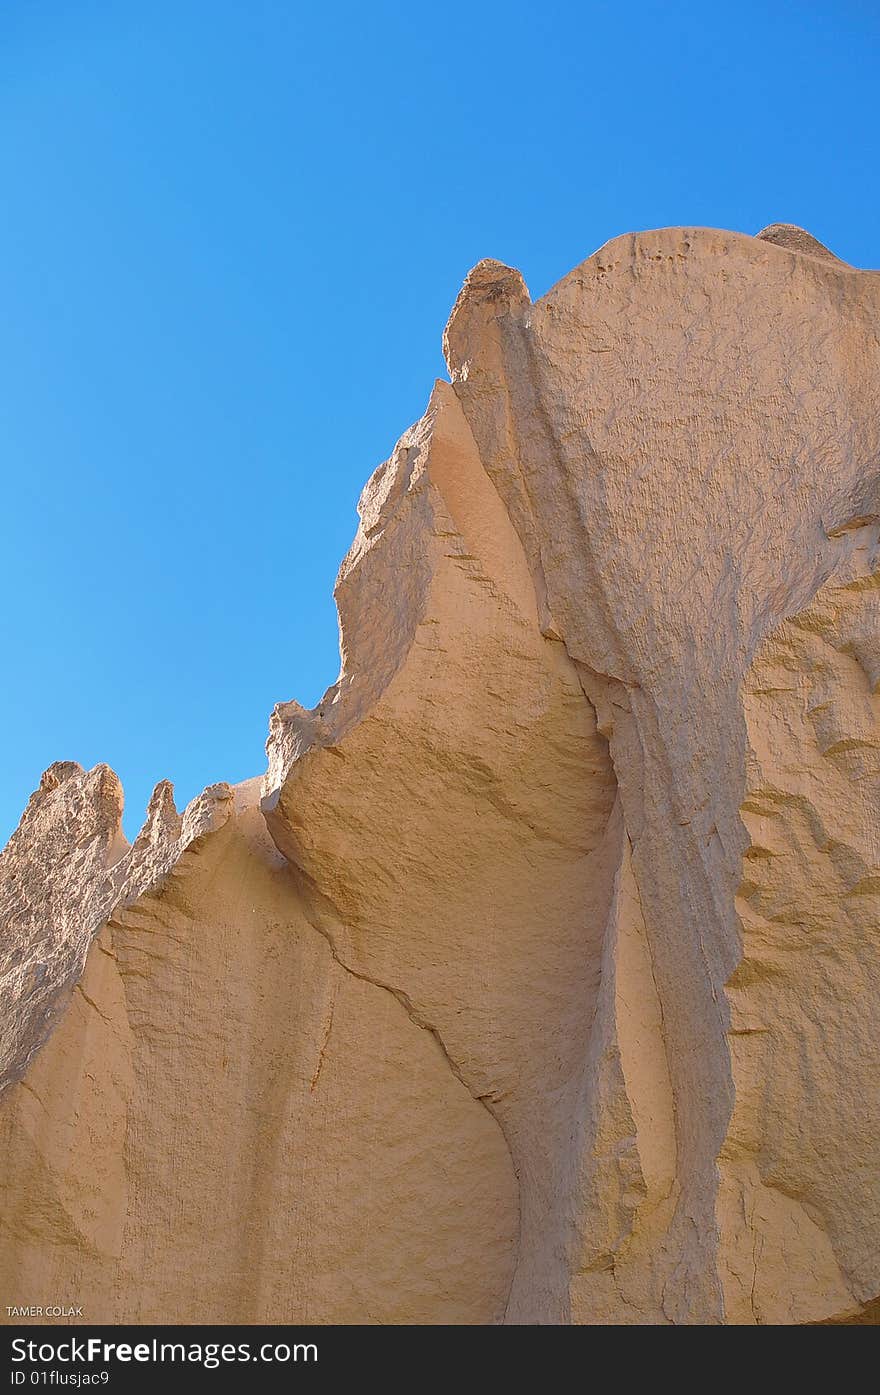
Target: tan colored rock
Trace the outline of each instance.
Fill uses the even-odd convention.
[[[440,1045],[393,992],[346,971],[334,957],[292,875],[244,790],[240,811],[200,844],[184,851],[168,879],[112,915],[90,950],[85,974],[62,1021],[0,1113],[3,1163],[3,1290],[12,1294],[78,1295],[87,1322],[194,1321],[493,1322],[503,1314],[516,1240],[516,1196],[507,1149],[496,1123],[450,1070]]]
[[[120,788],[107,768],[52,767],[1,860],[3,1024],[1,1289],[22,1304],[50,1290],[83,1304],[85,1321],[314,1321],[452,1323],[788,1323],[877,1321],[880,1290],[880,1144],[878,1138],[880,704],[880,420],[880,278],[847,267],[802,230],[776,224],[756,238],[698,229],[641,233],[608,244],[533,305],[518,272],[484,261],[468,277],[445,334],[450,377],[363,492],[358,532],[338,581],[341,676],[312,713],[286,702],[272,714],[265,781],[209,790],[179,818],[168,785],[158,787],[144,831],[129,850],[120,835]]]

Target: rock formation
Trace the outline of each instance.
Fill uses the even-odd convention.
[[[880,1322],[880,274],[849,268],[802,230],[778,225],[757,236],[676,228],[616,238],[533,304],[518,272],[487,260],[468,275],[444,336],[450,376],[363,491],[358,532],[338,579],[341,676],[313,712],[286,702],[271,715],[266,778],[207,790],[179,817],[167,782],[157,787],[143,832],[130,848],[121,834],[121,788],[107,767],[51,766],[0,861],[2,1289],[13,1303],[51,1294],[83,1304],[85,1322],[785,1324]]]

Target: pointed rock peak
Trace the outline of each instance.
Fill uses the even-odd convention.
[[[167,780],[162,780],[155,786],[148,805],[144,831],[149,840],[153,844],[170,838],[178,839],[183,821],[175,806],[173,783]]]
[[[467,275],[461,293],[474,299],[496,303],[502,301],[529,301],[529,295],[522,275],[518,270],[492,258],[487,258],[480,261]]]
[[[484,259],[469,272],[453,307],[443,337],[443,352],[453,380],[467,359],[472,327],[480,326],[509,314],[525,311],[531,304],[529,293],[521,272],[494,259]]]
[[[38,789],[32,797],[22,821],[36,816],[48,805],[55,806],[54,792],[59,791],[60,806],[66,807],[73,818],[81,821],[83,828],[99,829],[113,836],[120,830],[124,800],[121,782],[113,770],[105,763],[86,770],[75,761],[60,761],[54,763],[44,771]]]
[[[83,767],[74,761],[57,761],[48,767],[42,774],[39,787],[41,792],[49,792],[76,775],[84,775]]]
[[[192,800],[184,812],[182,823],[182,841],[184,848],[196,838],[217,830],[226,823],[234,811],[234,794],[231,786],[226,782],[219,782],[208,787],[199,795]]]
[[[757,238],[791,250],[833,261],[845,266],[846,264],[810,233],[796,225],[784,223],[775,223],[766,227],[757,234]]]

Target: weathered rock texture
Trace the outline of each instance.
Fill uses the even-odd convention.
[[[517,271],[485,261],[469,275],[445,332],[450,377],[363,492],[358,534],[338,578],[342,674],[315,711],[284,703],[272,714],[265,781],[208,790],[180,818],[163,783],[134,846],[121,837],[119,784],[106,768],[51,767],[2,858],[2,1261],[3,1303],[69,1297],[89,1321],[294,1320],[399,1323],[799,1323],[877,1321],[880,1292],[880,691],[880,276],[848,267],[800,229],[776,226],[756,238],[701,229],[650,232],[610,242],[533,305]]]

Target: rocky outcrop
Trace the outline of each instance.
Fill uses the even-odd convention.
[[[640,234],[612,241],[533,304],[517,271],[485,261],[468,276],[444,336],[450,375],[363,493],[358,532],[338,579],[342,672],[314,712],[286,702],[272,713],[265,780],[209,789],[179,818],[164,784],[133,847],[121,837],[119,784],[106,768],[51,767],[2,859],[2,1047],[3,1288],[24,1303],[49,1290],[83,1303],[86,1321],[269,1321],[465,1323],[795,1323],[875,1321],[880,1293],[879,1061],[880,570],[880,277],[847,267],[802,230],[776,224],[756,238],[693,228]]]

